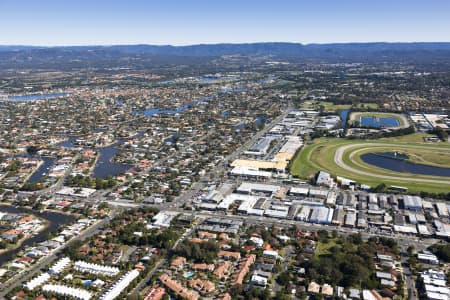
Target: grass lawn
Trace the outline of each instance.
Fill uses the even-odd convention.
[[[393,151],[406,152],[410,151],[417,155],[422,154],[423,161],[431,162],[432,163],[438,161],[440,156],[445,154],[445,164],[450,158],[450,144],[446,143],[423,143],[424,134],[413,134],[399,138],[389,138],[368,141],[362,140],[352,140],[323,138],[314,140],[313,144],[305,145],[294,160],[291,166],[291,174],[303,179],[307,179],[315,175],[318,171],[323,170],[328,172],[335,176],[339,175],[356,181],[374,187],[381,183],[388,185],[398,185],[406,187],[413,192],[425,191],[439,193],[447,193],[450,189],[450,179],[448,184],[419,181],[422,179],[430,179],[444,181],[448,177],[441,177],[402,173],[380,168],[366,164],[359,157],[361,154],[369,152],[382,152]],[[352,172],[342,168],[334,163],[334,156],[337,149],[347,145],[355,145],[345,150],[342,156],[343,162],[350,167],[372,174],[373,176]],[[379,178],[377,175],[400,177],[397,179]]]
[[[326,243],[319,241],[317,244],[316,249],[314,254],[315,256],[319,256],[324,255],[331,254],[330,249],[338,244],[336,244],[336,239],[332,239],[330,238],[327,243]]]
[[[396,142],[405,143],[424,143],[424,138],[427,137],[436,137],[436,135],[424,133],[415,133],[413,134],[405,135],[396,137],[386,138],[382,138],[378,140],[381,141]]]
[[[350,105],[352,104],[335,104],[332,102],[328,101],[324,101],[308,100],[309,101],[305,101],[302,105],[301,108],[306,109],[315,109],[319,110],[320,106],[324,106],[324,110],[327,111],[333,111],[337,112],[337,111],[345,109],[349,109],[353,106],[356,108],[370,108],[375,109],[379,107],[377,103],[361,103]]]

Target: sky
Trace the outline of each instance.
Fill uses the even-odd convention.
[[[250,0],[40,0],[0,0],[0,45],[38,45],[42,46],[71,45],[155,44],[160,45],[185,45],[207,43],[287,42],[314,43],[366,42],[450,42],[450,0]]]

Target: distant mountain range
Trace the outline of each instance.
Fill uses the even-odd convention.
[[[269,55],[287,55],[292,56],[334,52],[337,53],[364,52],[368,53],[393,51],[397,52],[434,51],[450,51],[450,43],[445,42],[401,43],[345,43],[323,44],[309,44],[272,42],[263,42],[265,43],[224,44],[203,44],[184,46],[158,45],[122,45],[100,46],[59,46],[51,47],[29,46],[0,46],[0,51],[3,52],[49,50],[74,51],[110,51],[133,54],[171,55],[184,56],[215,56],[239,54],[246,55],[258,54]]]
[[[212,59],[226,55],[259,56],[269,56],[276,59],[283,59],[303,62],[307,61],[342,62],[381,62],[400,63],[404,62],[423,63],[431,63],[442,68],[450,64],[450,43],[443,42],[441,43],[357,43],[323,44],[275,43],[223,44],[204,44],[185,46],[132,45],[92,46],[69,46],[49,47],[27,46],[0,46],[0,68],[7,69],[33,68],[50,69],[73,69],[91,67],[101,68],[122,67],[142,67],[186,64],[195,65],[201,63],[206,63]]]

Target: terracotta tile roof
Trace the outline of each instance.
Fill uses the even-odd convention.
[[[215,264],[211,264],[197,263],[199,264],[195,264],[191,267],[195,270],[204,271],[213,271],[215,266],[213,265]]]
[[[211,293],[215,291],[215,287],[214,283],[211,282],[206,280],[197,279],[193,279],[189,281],[189,286],[195,289],[201,293],[202,294],[207,294]]]
[[[229,270],[231,266],[231,263],[227,261],[217,267],[214,271],[214,275],[220,279],[221,279],[228,275],[229,274]]]
[[[30,216],[26,216],[21,218],[16,222],[19,224],[26,223],[31,221],[35,218],[31,215],[28,215]]]
[[[144,298],[144,300],[161,300],[165,294],[165,292],[166,292],[164,288],[157,286],[152,286],[147,293]]]
[[[241,256],[239,252],[235,252],[222,250],[218,252],[218,257],[222,258],[229,259],[237,260],[241,258]]]
[[[171,262],[171,267],[176,268],[178,268],[182,266],[186,263],[186,258],[181,256],[176,258]]]
[[[246,258],[241,261],[233,276],[233,278],[232,285],[241,284],[243,283],[243,280],[245,276],[248,272],[249,271],[249,267],[254,263],[256,259],[256,255],[252,254],[250,254],[246,256]]]
[[[183,298],[190,300],[197,300],[198,296],[194,294],[186,288],[176,281],[171,279],[171,277],[167,274],[162,274],[159,278],[160,281],[175,294]]]

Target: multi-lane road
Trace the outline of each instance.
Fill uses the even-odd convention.
[[[31,279],[41,272],[41,269],[47,266],[57,259],[61,252],[72,242],[78,240],[82,241],[98,233],[101,228],[109,222],[118,212],[114,211],[111,216],[109,216],[95,223],[73,238],[61,246],[53,250],[51,254],[42,258],[35,264],[25,271],[22,272],[4,282],[0,287],[0,299],[4,299],[5,296],[12,290],[18,286]]]

